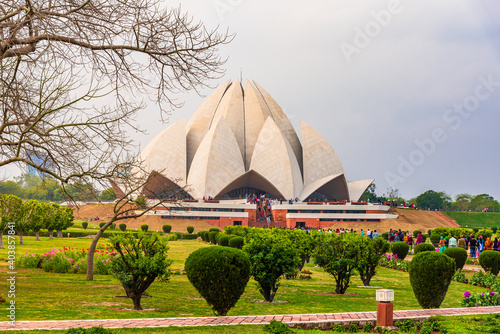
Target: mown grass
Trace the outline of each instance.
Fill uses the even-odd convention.
[[[454,220],[463,227],[476,227],[483,228],[485,227],[490,228],[495,227],[500,228],[500,213],[494,212],[490,212],[486,213],[482,212],[443,212],[446,216]]]
[[[189,282],[186,275],[173,275],[169,283],[155,283],[146,292],[152,298],[143,298],[142,305],[145,311],[132,311],[132,301],[115,296],[124,296],[124,291],[119,282],[111,276],[95,275],[94,281],[86,281],[84,274],[63,274],[47,273],[40,269],[17,269],[16,293],[17,320],[59,320],[82,319],[174,317],[197,316],[212,316],[211,309]],[[357,276],[352,281],[346,295],[334,295],[335,285],[333,278],[312,264],[305,265],[313,274],[310,281],[294,280],[283,280],[276,296],[276,302],[271,304],[262,302],[257,283],[251,279],[241,298],[228,315],[298,314],[305,313],[372,311],[376,308],[375,289],[361,287],[361,282]],[[416,309],[420,308],[413,294],[409,281],[408,273],[380,267],[372,285],[395,290],[395,309]],[[18,255],[29,250],[33,252],[44,252],[48,248],[63,248],[61,247],[87,248],[90,243],[89,239],[54,239],[50,241],[45,238],[38,242],[32,237],[26,237],[25,246],[17,246]],[[190,253],[206,244],[196,240],[170,242],[169,256],[174,261],[172,268],[183,269],[185,259]],[[453,282],[441,307],[458,307],[464,291],[480,292],[484,289],[459,283]],[[0,294],[6,296],[7,284],[2,284]],[[5,273],[7,269],[7,262],[1,262],[0,270]],[[0,257],[5,257],[6,249],[0,251]],[[106,245],[107,240],[103,239],[101,244]]]

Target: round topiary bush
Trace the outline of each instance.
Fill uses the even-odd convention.
[[[105,222],[101,222],[100,224],[99,222],[99,227],[102,228],[106,223]]]
[[[439,243],[441,236],[440,234],[435,233],[430,236],[430,238],[432,243],[436,248],[439,244]]]
[[[147,232],[149,227],[147,224],[143,224],[142,226],[141,224],[141,229],[142,231]]]
[[[220,230],[221,229],[217,228],[213,227],[215,228],[211,228],[210,227],[209,232],[220,232]]]
[[[88,225],[88,223],[87,222],[83,222],[82,225],[82,227],[85,231],[87,229]]]
[[[383,234],[382,232],[382,238],[387,241],[389,240],[389,234],[388,232],[384,232]]]
[[[163,225],[162,228],[163,232],[166,233],[170,233],[170,232],[172,228],[172,226],[170,225]]]
[[[449,286],[455,271],[455,260],[441,253],[437,252],[423,251],[414,256],[413,260],[409,264],[409,271],[410,281],[415,296],[421,307],[425,309],[438,308],[444,299]]]
[[[120,225],[119,223],[119,229],[124,232],[126,229],[126,224],[125,223],[121,223]]]
[[[494,275],[497,276],[500,270],[500,252],[496,251],[488,250],[487,251],[483,251],[479,256],[479,262],[482,267],[486,272],[490,272]]]
[[[250,269],[251,265],[248,256],[243,252],[239,250],[226,247],[216,246],[201,248],[190,254],[185,263],[185,269],[188,278],[191,283],[212,308],[217,316],[225,316],[230,309],[235,305],[243,293],[250,276]]]
[[[224,246],[229,246],[229,239],[230,239],[229,235],[225,234],[221,234],[218,241],[219,241],[219,245]]]
[[[116,228],[116,223],[112,223],[110,226],[111,229],[115,230]]]
[[[407,243],[403,242],[399,241],[401,242],[396,242],[392,243],[391,248],[393,254],[396,254],[398,259],[403,260],[405,260],[404,259],[408,253],[409,249],[409,245]]]
[[[207,241],[213,244],[216,244],[216,237],[219,232],[214,231],[210,231],[208,234],[208,239]]]
[[[456,264],[456,268],[457,270],[461,270],[465,264],[467,257],[467,251],[464,249],[460,247],[448,247],[443,253],[448,256],[454,259]]]
[[[187,226],[187,231],[190,235],[191,234],[194,232],[194,227],[192,226]]]
[[[242,248],[244,244],[244,237],[234,236],[229,239],[229,246],[233,248],[242,249]]]
[[[209,232],[210,231],[202,231],[201,236],[203,241],[208,242],[209,242],[209,236],[208,238]]]
[[[414,247],[414,253],[415,255],[418,253],[426,251],[435,251],[435,247],[431,244],[426,243],[422,243],[417,245]]]
[[[420,230],[414,230],[413,232],[413,236],[416,238],[421,232]]]

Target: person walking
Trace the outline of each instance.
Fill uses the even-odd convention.
[[[476,251],[477,241],[472,234],[470,237],[469,243],[470,253],[470,257],[476,257]]]
[[[466,249],[466,241],[462,234],[458,241],[457,246],[461,248]]]
[[[484,241],[482,236],[479,236],[477,242],[477,246],[478,253],[477,255],[479,259],[479,255],[484,251]]]
[[[440,237],[439,246],[440,246],[439,251],[441,253],[443,253],[446,248],[446,242],[443,236]]]
[[[423,243],[423,238],[422,233],[419,233],[417,237],[417,239],[415,245],[417,245]]]
[[[453,234],[449,240],[449,247],[457,247],[457,240],[454,236]]]

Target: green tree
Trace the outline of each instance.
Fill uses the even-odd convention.
[[[458,194],[455,198],[455,200],[452,204],[452,207],[456,208],[460,211],[465,211],[468,209],[471,199],[472,201],[473,196],[469,194],[465,193],[460,193],[462,194]]]
[[[353,271],[357,268],[361,252],[361,247],[364,237],[353,234],[340,235],[332,234],[327,234],[320,239],[315,254],[315,263],[335,278],[336,284],[336,288],[335,292],[343,295],[349,286],[350,281]]]
[[[132,299],[135,310],[142,310],[141,303],[141,299],[142,295],[156,279],[167,283],[170,274],[169,269],[172,261],[167,258],[168,247],[166,238],[160,238],[156,232],[146,234],[141,232],[136,239],[131,233],[118,234],[110,238],[111,243],[120,256],[112,260],[111,267],[111,272],[121,283],[126,293],[127,297]]]
[[[432,190],[428,190],[416,198],[417,204],[417,205],[420,209],[424,209],[437,210],[443,208],[444,200],[440,194],[440,193],[436,192]]]
[[[475,211],[477,212],[481,211],[485,208],[488,208],[488,211],[495,212],[496,212],[500,211],[500,204],[491,196],[487,194],[481,194],[472,198],[469,204],[469,208],[471,211]]]
[[[5,194],[10,195],[8,194],[14,195],[21,198],[25,198],[26,196],[26,190],[18,184],[16,182],[8,180],[4,182],[0,182],[0,194]]]
[[[0,239],[0,248],[4,249],[3,240],[3,234],[7,227],[7,223],[14,222],[17,226],[17,222],[21,220],[23,213],[23,204],[22,200],[18,197],[14,195],[2,195],[0,198],[0,214],[1,218]]]
[[[372,239],[368,238],[364,238],[360,239],[360,243],[359,247],[360,251],[360,257],[357,265],[357,269],[359,273],[364,286],[370,286],[370,282],[372,278],[376,273],[376,269],[382,257],[390,248],[389,243],[385,241],[382,237],[376,237]]]
[[[111,201],[116,199],[116,195],[114,190],[111,186],[111,188],[108,188],[101,192],[100,199],[100,200],[105,201]]]
[[[280,285],[279,281],[282,275],[293,270],[299,265],[300,261],[299,253],[293,244],[286,238],[273,235],[268,231],[262,231],[259,233],[255,233],[251,235],[247,236],[248,240],[242,250],[249,255],[251,266],[251,275],[258,283],[260,288],[259,291],[267,302],[272,302]]]
[[[48,230],[49,237],[49,241],[53,239],[53,231],[57,229],[57,221],[58,217],[57,212],[59,205],[55,204],[46,203],[42,203],[42,207],[43,215],[42,213],[43,228]]]
[[[44,214],[43,205],[39,201],[35,200],[28,200],[24,205],[24,210],[23,221],[24,219],[28,230],[30,230],[34,232],[36,236],[36,241],[40,241],[39,233],[44,227],[42,216]]]

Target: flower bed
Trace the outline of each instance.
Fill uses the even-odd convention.
[[[63,249],[51,249],[43,254],[36,254],[29,251],[20,256],[19,262],[20,268],[40,268],[47,272],[64,273],[86,273],[87,269],[87,259],[88,249],[77,250],[72,248],[63,247]],[[97,249],[94,254],[94,273],[97,274],[106,275],[110,274],[109,269],[111,262],[116,253],[106,248],[107,249]]]
[[[408,262],[410,261],[399,260],[396,254],[385,254],[381,259],[379,263],[380,266],[392,269],[395,269],[403,271],[408,272]]]

